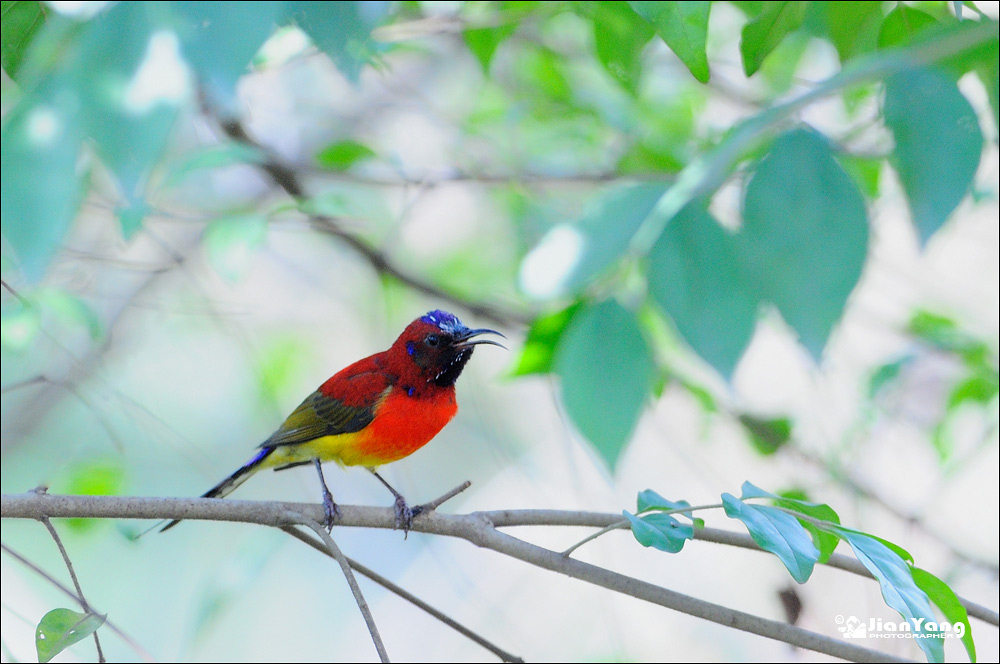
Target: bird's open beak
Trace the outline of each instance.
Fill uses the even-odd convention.
[[[482,328],[478,329],[467,329],[455,335],[455,347],[460,348],[465,348],[477,345],[493,345],[508,350],[505,346],[496,341],[488,339],[481,339],[471,340],[475,337],[482,334],[494,334],[506,339],[505,335],[491,329]]]

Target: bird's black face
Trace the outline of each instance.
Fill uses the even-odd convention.
[[[471,356],[476,345],[494,345],[503,348],[501,344],[493,340],[473,338],[488,333],[504,336],[491,329],[470,329],[463,325],[454,315],[444,311],[436,310],[415,321],[408,329],[409,337],[406,341],[407,352],[429,382],[441,387],[448,387],[455,383]]]

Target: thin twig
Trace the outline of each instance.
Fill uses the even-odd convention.
[[[435,510],[442,504],[468,489],[471,485],[471,481],[466,481],[447,492],[440,497],[421,506],[425,509],[425,511]]]
[[[95,613],[86,599],[71,561],[58,533],[48,518],[39,519],[46,528],[55,542],[62,556],[67,568],[82,607],[88,614],[95,615],[100,615]],[[99,662],[106,662],[106,661],[96,629],[93,633]]]
[[[498,656],[503,662],[521,663],[523,659],[506,651],[422,600],[411,593],[352,558],[347,557],[348,562],[354,570],[431,615],[436,619]],[[290,526],[282,528],[283,531],[321,552],[329,555],[322,543],[312,538],[295,528]]]
[[[324,546],[328,555],[338,562],[366,624],[381,662],[386,663],[390,661],[372,614],[353,573],[349,561],[337,545],[328,531],[316,521],[298,513],[292,513],[288,515],[295,521],[310,528],[318,535]]]
[[[55,587],[82,605],[86,604],[85,600],[77,595],[69,588],[7,545],[0,542],[0,548]],[[104,624],[124,641],[145,662],[155,663],[157,660],[136,641],[125,633],[113,622],[106,618]]]
[[[325,215],[307,213],[311,225],[317,230],[337,238],[354,249],[379,273],[389,276],[415,290],[430,296],[457,304],[477,316],[504,325],[518,324],[525,325],[529,323],[534,317],[512,310],[503,309],[498,306],[471,301],[406,272],[392,262],[387,255],[372,247],[365,241],[341,228],[336,219]],[[301,204],[307,199],[307,193],[300,181],[297,172],[279,160],[273,153],[250,136],[240,122],[233,118],[217,117],[221,130],[232,140],[253,147],[266,156],[265,160],[257,165],[287,194]],[[205,113],[211,112],[206,104]]]
[[[31,303],[27,299],[22,296],[12,287],[4,280],[0,279],[0,283],[4,289],[8,291],[12,295],[23,305],[27,307],[31,307]]]

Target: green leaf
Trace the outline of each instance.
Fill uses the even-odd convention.
[[[550,373],[553,369],[553,361],[558,343],[566,327],[583,304],[579,302],[558,312],[537,318],[531,325],[512,373],[513,376]]]
[[[764,60],[781,42],[787,34],[796,30],[801,26],[806,14],[807,2],[765,2],[763,12],[744,26],[741,37],[740,48],[746,77],[752,76],[761,66]]]
[[[184,1],[170,3],[179,23],[178,30],[182,36],[181,45],[186,60],[197,73],[199,82],[211,102],[227,114],[235,116],[243,110],[236,94],[237,81],[248,71],[248,65],[264,43],[273,34],[282,16],[283,2],[255,2],[252,11],[240,3]]]
[[[600,1],[591,4],[596,56],[607,72],[628,92],[633,96],[637,95],[642,71],[641,53],[655,32],[648,22],[635,14],[625,3],[619,2]]]
[[[316,156],[317,163],[324,168],[335,171],[346,171],[355,164],[375,157],[376,153],[369,147],[359,142],[352,140],[345,140],[326,146]]]
[[[34,37],[46,21],[46,9],[43,3],[23,0],[13,1],[4,0],[0,5],[0,13],[2,17],[0,24],[0,64],[5,72],[15,81],[21,82],[18,76],[21,63]]]
[[[106,616],[79,613],[65,608],[51,610],[43,616],[36,629],[35,636],[36,649],[39,662],[44,663],[51,661],[54,657],[70,646],[92,634],[104,623]]]
[[[96,311],[83,299],[66,291],[55,289],[46,289],[39,293],[37,297],[38,304],[49,309],[61,319],[84,328],[92,340],[100,339],[104,333],[104,326]]]
[[[658,34],[698,81],[706,84],[710,77],[709,67],[706,54],[706,43],[711,3],[699,1],[685,2],[661,1],[628,1],[634,11],[652,24]]]
[[[466,29],[463,33],[464,40],[470,50],[480,63],[484,73],[488,73],[494,53],[502,42],[515,32],[517,26],[514,23],[495,27]]]
[[[742,272],[737,243],[733,235],[719,225],[702,204],[696,202],[687,206],[672,219],[649,254],[648,285],[651,297],[673,320],[680,334],[695,351],[729,380],[754,332],[759,299]]]
[[[907,195],[914,223],[923,245],[943,225],[951,213],[971,188],[981,155],[983,139],[974,109],[959,91],[954,81],[940,73],[927,69],[903,71],[886,82],[884,118],[895,139],[895,147],[892,161]]]
[[[761,548],[774,554],[779,558],[797,582],[804,583],[810,576],[820,553],[814,544],[809,534],[796,518],[781,510],[770,506],[746,503],[730,494],[724,493],[722,497],[724,510],[729,517],[742,521],[753,539]]]
[[[216,219],[209,223],[204,232],[202,239],[209,263],[224,278],[233,282],[238,281],[248,268],[257,250],[265,241],[267,229],[267,218],[259,214],[247,214]]]
[[[985,405],[994,400],[1000,390],[997,373],[983,372],[974,374],[959,382],[948,397],[947,409],[950,411],[968,402]]]
[[[852,58],[874,50],[882,20],[881,3],[866,1],[841,0],[836,2],[827,2],[821,4],[826,13],[827,30],[842,63]]]
[[[937,20],[929,14],[904,4],[900,3],[886,16],[882,24],[878,39],[878,48],[886,48],[894,46],[908,45],[914,43],[917,33],[932,26],[937,25]]]
[[[11,303],[10,308],[4,308],[0,321],[0,341],[4,348],[16,352],[21,352],[28,348],[34,340],[41,328],[41,319],[38,307],[19,301]]]
[[[279,404],[281,397],[291,391],[294,386],[293,382],[299,377],[301,372],[314,358],[308,345],[298,337],[290,336],[273,340],[262,351],[260,355],[258,374],[260,379],[259,386],[261,397],[273,406]]]
[[[837,161],[852,178],[864,195],[870,199],[878,199],[880,182],[883,159],[844,154],[837,157]]]
[[[939,625],[943,631],[959,634],[972,663],[977,661],[975,644],[973,638],[967,611],[954,591],[943,581],[928,571],[915,567],[910,568],[913,579],[916,584],[940,610],[950,624],[951,629],[944,629],[944,625]]]
[[[366,2],[330,2],[297,0],[283,3],[286,21],[291,19],[308,35],[315,45],[329,57],[343,74],[353,81],[358,80],[362,66],[371,60],[377,53],[377,45],[371,38],[371,32],[379,21],[385,16],[389,3],[380,1]]]
[[[860,277],[867,253],[868,227],[864,200],[851,179],[834,160],[825,137],[807,129],[796,129],[780,136],[774,143],[770,152],[759,164],[745,191],[742,233],[737,236],[739,256],[747,276],[757,288],[760,297],[775,304],[787,323],[797,331],[803,343],[815,358],[819,359],[832,328],[841,315],[847,299]]]
[[[650,352],[633,315],[612,299],[586,306],[575,314],[559,340],[554,363],[556,373],[560,376],[564,404],[568,415],[612,471],[633,431],[648,397],[654,374],[654,367]]]
[[[759,418],[743,412],[738,419],[750,437],[750,442],[756,451],[765,456],[772,455],[790,441],[792,428],[791,421],[787,418]]]
[[[68,476],[57,483],[58,492],[73,495],[84,495],[107,496],[120,495],[124,490],[126,471],[117,458],[74,463],[70,468]],[[70,518],[65,522],[73,531],[82,532],[101,526],[104,522],[100,519],[80,518]]]
[[[835,531],[851,546],[859,560],[879,582],[882,594],[887,605],[900,613],[911,626],[915,634],[927,635],[915,640],[930,662],[944,662],[943,639],[939,631],[926,630],[926,622],[934,622],[935,618],[926,594],[915,583],[911,568],[897,552],[889,548],[886,543],[866,534],[844,528],[839,528]]]
[[[639,543],[646,547],[653,547],[662,551],[673,553],[681,551],[686,541],[694,538],[694,526],[684,524],[671,515],[660,513],[650,514],[640,517],[623,510],[623,515],[629,520],[634,537]]]

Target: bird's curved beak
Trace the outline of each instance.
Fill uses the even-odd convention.
[[[482,328],[478,329],[467,329],[458,333],[454,337],[456,348],[466,348],[477,345],[493,345],[508,350],[505,346],[498,342],[490,339],[479,339],[473,340],[474,337],[483,334],[494,334],[506,339],[505,335],[491,329]]]

